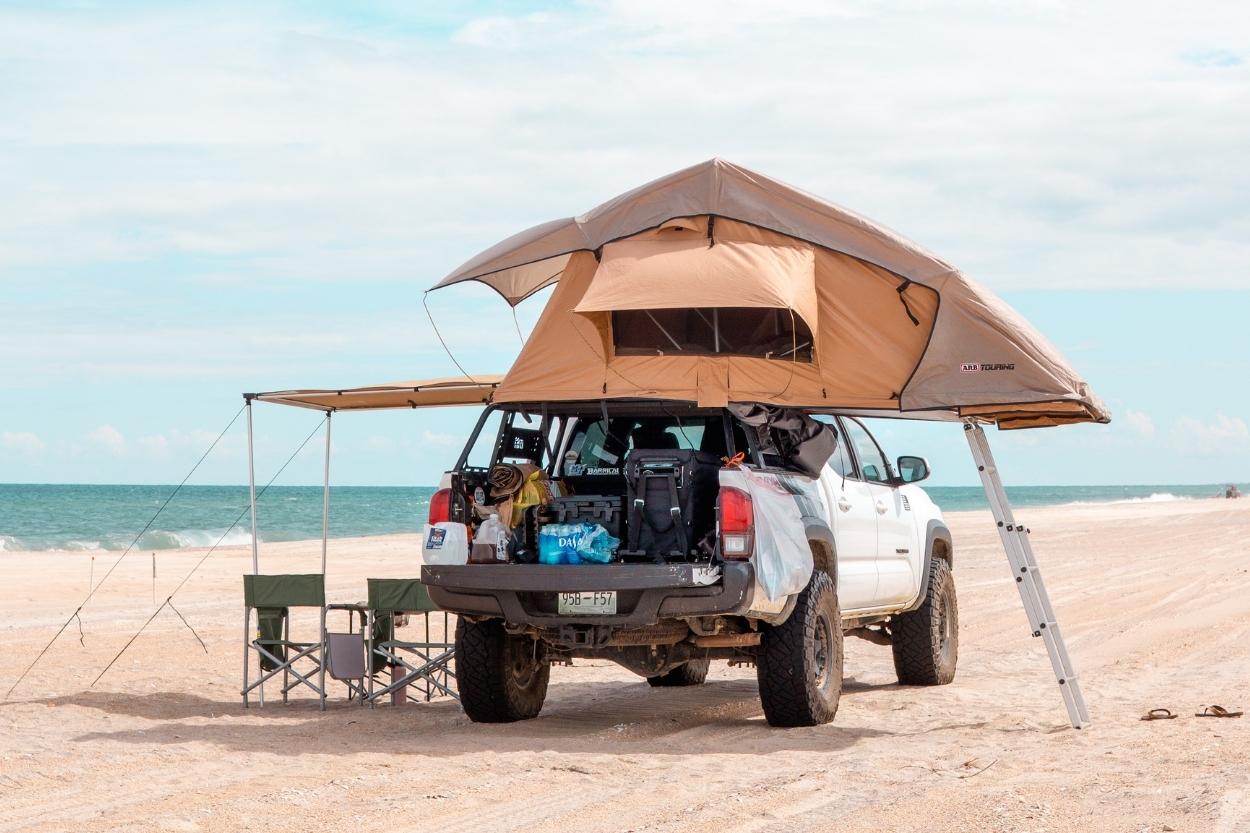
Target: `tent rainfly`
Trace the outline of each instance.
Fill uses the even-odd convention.
[[[436,284],[434,289],[473,280],[494,288],[512,307],[551,284],[556,287],[524,347],[492,398],[497,403],[642,398],[684,400],[715,408],[731,402],[760,402],[815,411],[962,422],[1034,635],[1044,639],[1073,727],[1089,723],[1086,707],[1027,537],[1028,530],[1014,520],[982,423],[1009,430],[1111,420],[1104,405],[1050,343],[1002,300],[938,257],[875,222],[784,183],[717,158],[640,186],[579,216],[549,222],[516,234],[475,256]]]
[[[582,215],[530,228],[486,250],[444,278],[435,288],[467,281],[485,282],[514,306],[546,286],[557,285],[533,332],[493,399],[498,402],[636,398],[680,399],[712,406],[738,401],[919,418],[993,422],[1003,429],[1110,420],[1105,407],[1052,345],[1002,300],[939,258],[876,223],[785,184],[718,158],[648,183]]]

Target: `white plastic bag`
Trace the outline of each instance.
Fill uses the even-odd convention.
[[[754,523],[754,550],[751,560],[755,568],[757,582],[771,602],[802,591],[809,583],[814,564],[798,500],[814,490],[813,483],[804,478],[793,476],[780,477],[776,474],[740,469],[722,469],[720,476],[721,485],[740,489],[747,492],[752,500]]]

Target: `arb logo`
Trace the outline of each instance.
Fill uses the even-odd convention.
[[[986,371],[1014,371],[1015,366],[1014,363],[961,363],[961,372],[968,373]]]

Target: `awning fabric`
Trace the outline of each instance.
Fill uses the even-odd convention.
[[[401,382],[372,386],[334,390],[318,389],[292,390],[262,393],[250,395],[254,400],[329,411],[362,410],[482,405],[488,403],[503,378],[501,374],[476,374],[471,378],[461,377]]]
[[[790,186],[716,158],[639,187],[580,216],[543,224],[493,246],[444,278],[435,288],[472,280],[490,285],[513,305],[553,282],[557,286],[521,353],[494,396],[494,402],[531,402],[631,398],[677,399],[714,407],[730,402],[759,402],[791,407],[919,415],[938,412],[1019,428],[1111,419],[1107,409],[1052,345],[1006,303],[946,262],[878,224]],[[616,355],[612,330],[613,311],[710,307],[787,309],[810,327],[814,347],[810,361],[740,355],[695,355],[691,352]]]

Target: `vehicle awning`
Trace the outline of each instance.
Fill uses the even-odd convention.
[[[471,378],[461,377],[399,382],[372,386],[338,389],[309,389],[268,392],[246,395],[254,400],[327,411],[366,410],[479,405],[488,403],[502,379],[502,374],[477,374]]]

